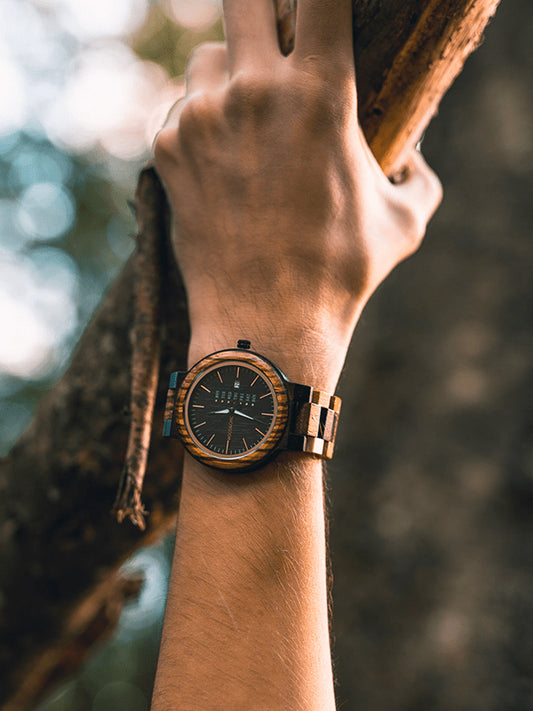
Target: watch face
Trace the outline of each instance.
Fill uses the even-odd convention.
[[[276,420],[278,409],[278,401],[273,385],[260,369],[251,364],[236,360],[227,360],[222,363],[213,365],[201,373],[192,384],[184,404],[184,416],[186,428],[195,445],[208,455],[228,460],[241,458],[253,452],[262,446],[272,433]]]

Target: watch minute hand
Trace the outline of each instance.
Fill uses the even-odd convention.
[[[255,420],[256,419],[244,413],[237,410],[235,410],[235,414],[240,416],[251,420]]]
[[[225,409],[224,409],[216,411],[212,411],[208,414],[230,414],[228,413],[230,412],[228,408]]]

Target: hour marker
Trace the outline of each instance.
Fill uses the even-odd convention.
[[[273,417],[273,413],[260,413],[261,416],[266,416]]]
[[[265,435],[266,434],[257,428],[255,428],[256,431],[264,437]]]
[[[199,386],[202,388],[206,391],[210,393],[211,393],[211,390],[210,390],[202,384]]]
[[[222,376],[221,378],[220,371],[217,371],[217,374],[219,379],[221,383],[223,383]]]
[[[205,421],[201,423],[200,423],[197,425],[194,426],[197,428],[206,424],[206,421]]]
[[[192,407],[195,408],[205,408],[205,405],[193,404]]]
[[[237,365],[237,370],[236,377],[237,381],[239,379],[240,369],[239,365],[238,367]]]
[[[256,375],[256,376],[252,382],[251,381],[250,387],[252,387],[255,383],[259,377],[259,375]]]
[[[244,437],[243,438],[243,442],[246,449],[248,449],[249,448],[246,441]]]
[[[264,394],[266,395],[260,396],[259,400],[260,399],[264,399],[263,398],[270,396],[270,392],[268,393]]]
[[[214,439],[215,435],[216,434],[212,434],[206,445],[207,446],[209,446],[213,439]]]

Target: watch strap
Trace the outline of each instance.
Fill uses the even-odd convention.
[[[341,398],[312,388],[312,387],[293,383],[293,411],[287,443],[287,450],[312,453],[327,459],[331,459],[333,455],[341,403]]]

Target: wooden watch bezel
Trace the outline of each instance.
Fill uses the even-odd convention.
[[[289,400],[287,389],[284,381],[278,370],[267,360],[253,352],[240,350],[226,350],[209,355],[197,363],[189,370],[179,388],[177,394],[174,415],[176,426],[183,444],[193,457],[208,466],[229,471],[241,471],[253,469],[269,459],[273,455],[283,436],[288,422]],[[186,425],[186,418],[185,407],[190,389],[201,376],[213,367],[221,365],[228,361],[236,361],[241,362],[245,365],[251,365],[258,369],[272,385],[277,401],[277,414],[272,430],[268,436],[259,446],[247,453],[231,458],[217,457],[215,452],[209,454],[199,447]]]

